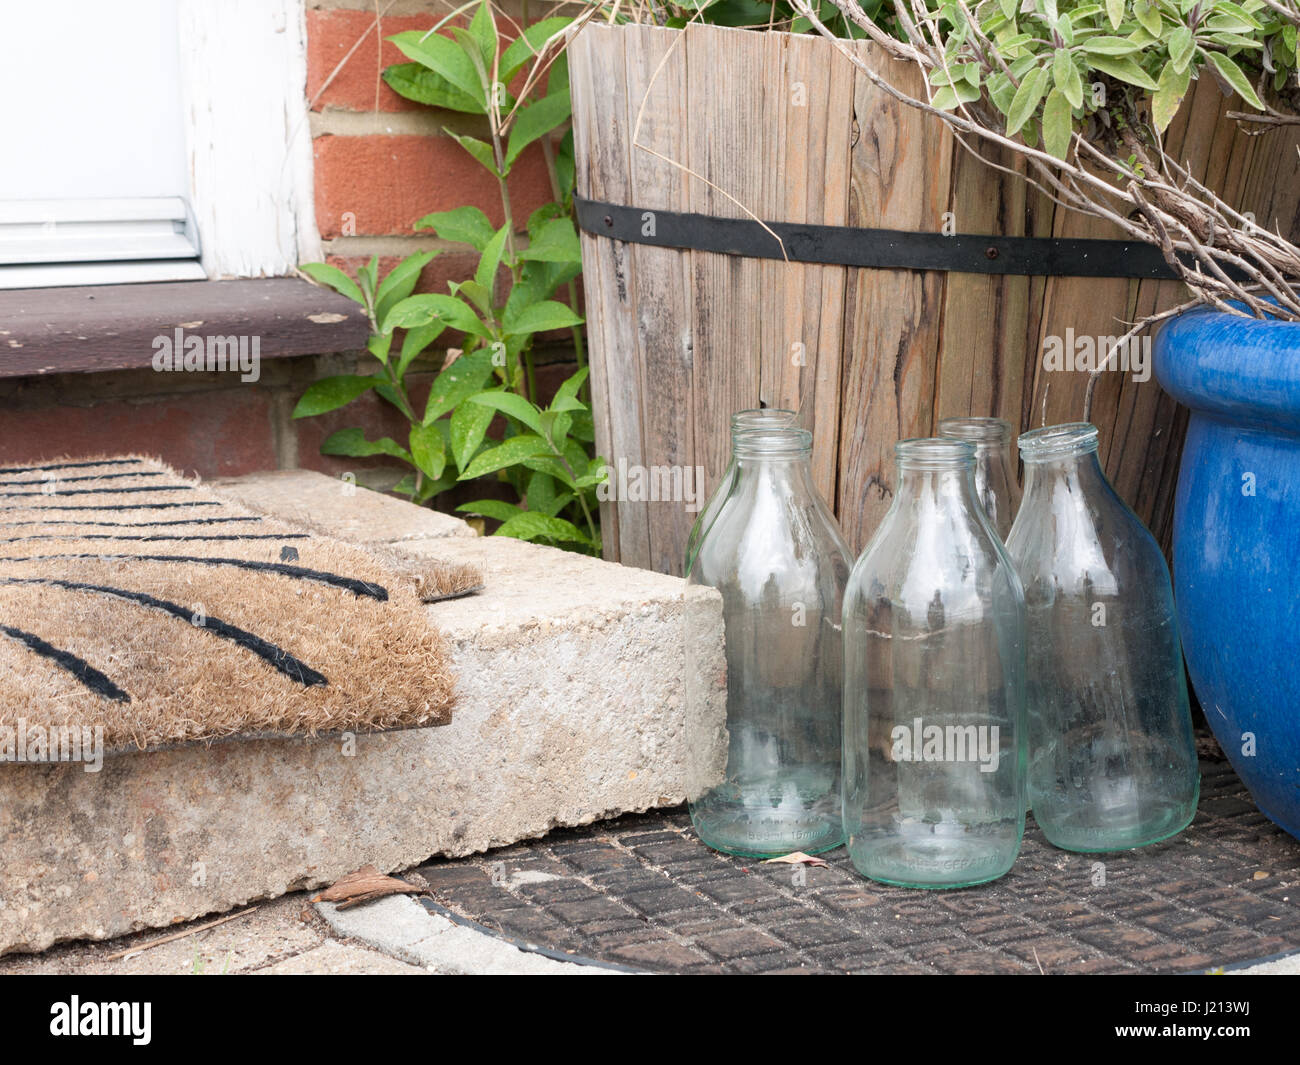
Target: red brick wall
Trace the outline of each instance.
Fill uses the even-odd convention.
[[[372,0],[307,0],[307,83],[315,172],[316,216],[326,258],[349,273],[378,254],[381,274],[415,250],[439,250],[422,276],[419,290],[446,292],[447,282],[471,277],[478,257],[470,249],[438,241],[428,230],[416,234],[411,225],[426,213],[469,203],[480,207],[499,224],[502,213],[497,185],[444,130],[485,135],[477,117],[437,111],[403,100],[381,81],[380,70],[405,58],[384,38],[407,29],[426,30],[445,14],[447,6],[427,0],[391,0],[377,22]],[[370,373],[377,367],[365,352],[265,361],[257,384],[241,384],[229,374],[154,374],[150,369],[96,374],[70,374],[0,380],[0,459],[25,462],[64,454],[138,451],[155,454],[183,469],[209,477],[299,466],[336,474],[353,470],[364,483],[396,479],[397,472],[386,459],[338,459],[319,455],[320,441],[336,429],[360,424],[371,438],[387,434],[405,443],[406,422],[373,395],[325,417],[294,421],[288,415],[311,381],[334,373]],[[509,187],[516,218],[521,221],[552,196],[541,150],[536,145],[517,162]],[[571,350],[560,346],[539,353],[539,383],[546,393],[573,371]],[[438,352],[412,381],[417,397],[437,368]],[[509,0],[503,10],[516,15],[519,9]]]

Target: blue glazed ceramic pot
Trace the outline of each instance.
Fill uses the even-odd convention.
[[[1156,336],[1154,368],[1162,387],[1191,411],[1177,489],[1174,532],[1174,584],[1183,647],[1193,686],[1219,742],[1263,813],[1291,834],[1300,838],[1300,324],[1263,321],[1207,310],[1187,313],[1168,323]]]

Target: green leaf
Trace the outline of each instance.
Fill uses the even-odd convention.
[[[452,412],[449,428],[452,453],[458,469],[464,469],[473,458],[484,438],[487,429],[496,413],[492,407],[462,401]]]
[[[382,382],[383,378],[375,376],[339,375],[322,379],[313,383],[299,400],[292,413],[293,418],[311,417],[337,409],[352,401]]]
[[[469,398],[469,402],[495,409],[516,419],[538,434],[542,434],[542,425],[539,411],[530,401],[515,393],[497,390],[493,390],[480,393]]]
[[[1171,32],[1168,41],[1169,54],[1175,71],[1180,74],[1187,70],[1196,50],[1195,40],[1191,29],[1185,26],[1179,26]]]
[[[404,375],[411,362],[435,340],[446,328],[445,323],[438,320],[429,324],[406,329],[395,373],[399,379]]]
[[[458,134],[444,126],[444,131],[491,173],[498,178],[506,176],[510,168],[510,160],[507,159],[504,171],[498,170],[494,153],[492,146],[483,141],[473,137]]]
[[[1252,107],[1263,112],[1264,107],[1245,75],[1235,62],[1227,56],[1217,52],[1207,52],[1209,58],[1225,81]]]
[[[469,280],[457,283],[450,283],[453,294],[467,298],[485,319],[491,319],[493,298],[491,292],[476,280]]]
[[[492,349],[485,347],[461,356],[440,372],[431,387],[423,420],[424,424],[429,425],[483,387],[493,372]]]
[[[1106,9],[1108,19],[1113,30],[1118,30],[1123,20],[1125,9],[1125,0],[1106,0]]]
[[[329,287],[360,304],[365,305],[365,299],[358,285],[337,267],[321,262],[301,264],[299,269],[313,280]]]
[[[504,316],[503,327],[507,333],[534,333],[575,326],[582,323],[583,319],[574,313],[567,305],[554,301],[543,301],[519,309],[513,312],[508,302]]]
[[[1264,29],[1263,25],[1251,14],[1242,7],[1227,0],[1218,0],[1213,4],[1213,8],[1210,18],[1206,21],[1211,23],[1221,20],[1239,25],[1242,31],[1259,31]]]
[[[415,225],[416,229],[432,228],[439,238],[448,241],[469,244],[481,253],[495,236],[496,230],[482,210],[472,206],[463,206],[448,211],[431,213],[420,219]]]
[[[543,472],[572,489],[576,489],[578,485],[573,476],[563,462],[553,454],[544,454],[526,458],[522,464],[531,470]]]
[[[415,464],[420,470],[436,481],[441,477],[446,465],[446,453],[442,433],[438,427],[429,425],[411,425],[409,437],[410,451]]]
[[[498,44],[498,38],[496,26],[488,3],[484,0],[480,4],[471,21],[468,32],[469,37],[478,45],[484,65],[489,71],[496,56]]]
[[[1011,136],[1018,132],[1033,115],[1047,88],[1049,77],[1046,67],[1034,67],[1024,78],[1014,96],[1008,116],[1007,135]]]
[[[482,499],[460,505],[455,508],[457,512],[461,512],[484,516],[496,520],[504,522],[524,512],[519,506],[502,500],[494,499]]]
[[[472,61],[455,41],[438,33],[422,33],[418,31],[407,31],[387,38],[408,58],[435,72],[485,109],[486,99],[481,81]]]
[[[392,341],[392,334],[371,335],[367,341],[367,348],[382,364],[387,365]]]
[[[376,295],[376,318],[384,332],[392,332],[385,325],[385,318],[394,305],[409,296],[412,292],[424,267],[437,255],[439,251],[430,251],[410,255],[397,264],[385,277],[379,286]]]
[[[340,455],[352,457],[367,457],[382,454],[386,454],[412,463],[412,455],[390,438],[384,437],[374,441],[366,440],[362,428],[348,428],[333,433],[321,444],[321,452],[325,454]]]
[[[514,516],[500,526],[494,535],[511,537],[529,541],[543,539],[559,542],[568,542],[589,543],[588,538],[582,533],[572,523],[562,519],[528,511]]]
[[[1155,4],[1147,2],[1147,0],[1138,0],[1134,5],[1134,13],[1139,23],[1157,40],[1161,39],[1163,27],[1163,20]]]
[[[557,404],[569,401],[573,401],[582,385],[588,377],[589,367],[584,366],[564,381],[557,389],[550,409],[575,409],[571,407],[561,407]]]
[[[558,92],[521,108],[516,114],[510,130],[505,160],[508,169],[527,146],[557,128],[567,120],[571,113],[571,98],[567,92]]]
[[[498,230],[483,252],[473,280],[489,294],[493,291],[510,227],[508,222]]]
[[[1082,108],[1084,95],[1082,80],[1071,52],[1066,49],[1058,49],[1054,58],[1052,70],[1054,85],[1062,92],[1072,108]]]
[[[575,497],[569,492],[557,493],[555,479],[539,471],[533,473],[529,479],[525,496],[528,511],[554,516]]]
[[[953,110],[963,103],[972,102],[980,98],[980,91],[971,87],[964,81],[958,81],[954,85],[941,88],[934,94],[932,105],[939,110]]]
[[[368,263],[358,269],[357,274],[357,281],[365,299],[366,307],[372,307],[377,285],[378,256],[373,254]]]
[[[500,75],[503,81],[509,82],[524,66],[535,58],[546,41],[572,23],[573,19],[564,17],[553,17],[541,20],[527,27],[503,52],[499,64]]]
[[[1099,36],[1083,41],[1081,47],[1088,56],[1100,55],[1105,56],[1126,56],[1141,51],[1141,46],[1128,39],[1115,36]]]
[[[484,451],[478,455],[460,475],[459,480],[469,480],[550,452],[550,448],[545,440],[533,434],[523,434],[511,438],[499,445]]]
[[[414,295],[402,300],[391,309],[385,321],[385,328],[411,328],[428,325],[438,320],[448,326],[490,340],[491,334],[470,306],[460,299],[452,295],[432,293]]]
[[[1070,145],[1072,128],[1070,103],[1060,89],[1054,88],[1048,95],[1043,110],[1042,122],[1044,147],[1048,153],[1060,159],[1066,159]]]
[[[1156,82],[1135,62],[1130,58],[1117,58],[1099,55],[1090,55],[1087,60],[1093,68],[1124,82],[1152,91],[1157,88]]]
[[[567,216],[550,220],[540,225],[532,236],[527,248],[520,253],[519,258],[524,260],[558,262],[578,262],[581,258],[580,246],[576,230],[571,219]]]
[[[457,87],[440,74],[418,63],[411,62],[389,66],[382,73],[383,80],[396,92],[403,97],[425,105],[474,114],[486,114],[485,105]]]
[[[1157,131],[1163,133],[1167,128],[1178,110],[1190,84],[1190,70],[1186,69],[1179,73],[1171,60],[1164,68],[1161,74],[1156,92],[1152,95],[1152,119]]]

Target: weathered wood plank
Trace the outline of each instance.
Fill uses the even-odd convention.
[[[690,211],[725,217],[748,217],[741,207],[760,203],[767,162],[775,148],[773,134],[764,124],[765,43],[745,31],[694,25],[685,31],[689,109],[685,115],[688,165],[699,178],[688,184]],[[730,460],[727,424],[733,411],[759,406],[761,319],[770,297],[763,292],[763,269],[756,260],[702,252],[691,252],[692,335],[695,364],[695,462],[705,466],[709,484],[714,486]]]
[[[893,448],[897,440],[931,433],[943,278],[941,274],[903,270],[850,270],[846,306],[845,364],[842,376],[840,458],[837,512],[850,545],[856,552],[864,547],[891,502],[895,483]],[[936,231],[948,204],[951,167],[951,135],[916,109],[901,107],[858,72],[854,94],[858,136],[852,155],[850,225]],[[913,67],[871,56],[893,83],[914,94],[923,90]]]
[[[591,361],[591,387],[597,451],[616,467],[620,458],[639,464],[643,457],[639,372],[636,339],[637,293],[629,245],[583,233],[581,237]],[[625,35],[616,27],[588,23],[569,45],[578,193],[607,202],[633,202],[629,165],[630,131],[627,127],[627,101],[623,94],[609,92],[609,83],[621,85],[625,76]],[[649,516],[645,508],[609,501],[601,504],[604,557],[644,566],[649,562]]]
[[[669,468],[674,472],[664,483],[698,489],[694,482],[695,431],[692,404],[694,366],[689,299],[689,266],[687,257],[675,250],[635,244],[631,249],[637,286],[636,301],[637,355],[641,405],[645,464],[652,468]],[[627,119],[633,138],[629,161],[636,206],[681,211],[688,204],[684,127],[679,118],[688,101],[684,36],[671,30],[645,25],[628,27],[625,36]],[[681,574],[686,543],[695,515],[682,499],[643,502],[639,506],[648,511],[649,569]]]

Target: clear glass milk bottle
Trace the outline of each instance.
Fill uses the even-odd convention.
[[[1025,642],[1023,597],[1015,570],[979,501],[974,479],[975,451],[971,444],[951,439],[912,439],[896,444],[897,481],[893,503],[849,579],[844,608],[845,648],[843,810],[848,849],[853,864],[862,874],[885,883],[924,888],[962,887],[995,879],[1008,871],[1018,854],[1025,821]]]
[[[689,573],[704,533],[712,524],[726,499],[735,480],[736,464],[733,457],[723,474],[717,487],[700,512],[688,536],[685,554],[685,572]],[[795,411],[782,408],[758,408],[742,410],[731,415],[730,428],[733,450],[736,433],[750,429],[792,427],[797,416]]]
[[[1156,540],[1108,482],[1097,459],[1097,427],[1078,422],[1033,430],[1018,438],[1025,471],[1024,499],[1007,543],[1025,590],[1028,630],[1029,787],[1034,816],[1049,841],[1062,849],[1091,852],[1133,848],[1165,839],[1183,829],[1195,814],[1199,777],[1169,571]]]
[[[704,592],[720,595],[725,638],[725,723],[715,728],[707,716],[717,712],[706,699],[687,698],[689,756],[708,761],[711,740],[720,752],[714,776],[688,785],[689,810],[700,840],[719,851],[746,856],[777,856],[800,850],[812,855],[842,843],[840,808],[842,653],[840,618],[851,556],[834,517],[814,488],[810,466],[811,433],[788,428],[741,431],[734,435],[735,482],[726,503],[704,535],[687,580],[687,599]]]
[[[949,417],[938,422],[938,436],[966,441],[975,447],[976,455],[975,477],[977,493],[994,529],[1004,542],[1011,528],[1021,497],[1016,475],[1016,465],[1012,450],[1013,433],[1010,424],[1001,419],[992,417]]]

